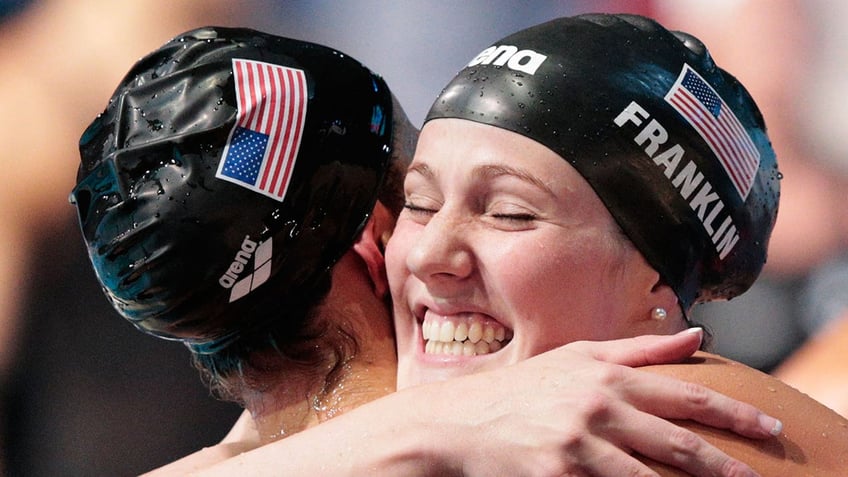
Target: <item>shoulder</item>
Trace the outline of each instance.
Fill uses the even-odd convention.
[[[736,399],[747,402],[780,419],[784,425],[783,432],[776,439],[758,440],[746,439],[731,432],[714,429],[689,421],[684,421],[679,424],[698,433],[705,439],[725,452],[749,464],[762,475],[775,476],[842,476],[848,466],[848,420],[811,398],[774,377],[734,361],[715,355],[700,352],[683,364],[647,366],[642,369],[674,377],[706,386]],[[676,475],[671,471],[665,475]]]

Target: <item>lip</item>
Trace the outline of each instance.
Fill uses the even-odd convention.
[[[428,311],[441,316],[470,315],[472,314],[484,316],[491,320],[506,326],[498,320],[486,309],[482,307],[467,303],[458,303],[442,300],[437,301],[431,299],[414,301],[412,308],[413,315],[419,323],[423,322],[425,316]]]

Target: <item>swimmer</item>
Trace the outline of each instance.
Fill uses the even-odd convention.
[[[286,457],[265,470],[285,469],[310,475],[354,469],[409,475],[410,468],[424,473],[492,463],[495,452],[509,465],[553,458],[607,475],[621,474],[610,462],[633,466],[629,452],[639,441],[657,442],[650,456],[684,469],[706,468],[719,472],[731,459],[706,442],[681,459],[667,436],[678,426],[646,415],[695,419],[752,436],[766,437],[776,422],[751,408],[699,387],[706,400],[692,403],[689,385],[625,367],[680,360],[695,351],[701,338],[697,334],[644,338],[604,344],[575,343],[535,360],[493,374],[545,383],[555,362],[558,377],[594,375],[597,381],[567,393],[539,384],[523,399],[531,413],[503,421],[498,428],[508,438],[487,451],[477,438],[488,415],[485,404],[516,399],[528,389],[505,389],[497,396],[472,376],[377,398],[394,389],[395,357],[382,252],[402,203],[400,184],[416,136],[382,79],[345,54],[332,49],[244,29],[204,28],[181,35],[140,61],[124,78],[106,109],[82,135],[79,181],[72,195],[95,271],[115,309],[141,331],[185,343],[203,374],[221,396],[241,402],[250,412],[222,444],[159,471],[181,474],[286,436]],[[621,411],[604,419],[602,427],[625,429],[608,435],[591,428],[582,409],[561,403],[587,399],[604,391]],[[569,437],[582,434],[606,446],[606,462],[579,462],[591,446],[568,453]],[[528,419],[545,421],[557,431],[544,436],[538,449],[524,450],[521,432]],[[426,417],[401,440],[398,429],[410,423],[409,409],[417,409]],[[327,459],[322,451],[338,456],[322,432],[328,432],[348,459]],[[459,391],[470,400],[463,408],[450,396]],[[636,417],[647,425],[627,428]],[[360,429],[368,429],[369,439],[363,441]]]

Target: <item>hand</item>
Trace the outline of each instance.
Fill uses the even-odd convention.
[[[575,342],[507,368],[413,389],[420,399],[413,412],[423,423],[414,425],[442,427],[445,459],[436,459],[434,474],[475,475],[533,475],[649,476],[658,474],[629,453],[634,451],[695,475],[757,475],[749,467],[709,444],[696,434],[664,419],[691,419],[714,427],[728,429],[747,437],[768,438],[780,431],[780,423],[749,405],[729,398],[702,386],[638,370],[631,367],[680,361],[691,355],[700,346],[701,330],[669,337],[648,336],[608,342]],[[445,424],[455,418],[455,425]]]

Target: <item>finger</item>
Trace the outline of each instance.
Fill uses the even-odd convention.
[[[644,366],[654,364],[665,364],[679,362],[690,356],[699,349],[703,336],[703,329],[697,327],[688,329],[674,335],[662,336],[649,335],[617,340],[600,342],[582,341],[569,344],[563,347],[588,356],[598,360],[633,367]]]
[[[618,477],[622,476],[645,477],[660,477],[658,473],[626,451],[612,444],[606,439],[595,438],[593,445],[587,445],[586,451],[581,454],[580,461],[586,474],[595,477]]]
[[[599,395],[596,400],[584,402],[588,427],[592,430],[592,448],[587,444],[579,448],[582,462],[592,475],[654,475],[653,470],[646,474],[646,463],[637,461],[635,457],[623,458],[632,450],[655,461],[686,472],[689,475],[701,476],[756,477],[757,473],[746,464],[726,454],[694,432],[651,414],[638,410],[625,401]],[[605,473],[602,469],[609,465],[614,465],[618,473]],[[655,469],[671,473],[669,469],[654,463]],[[575,441],[582,444],[582,439],[571,440],[572,448]],[[573,448],[571,453],[578,453]]]
[[[736,433],[747,437],[758,438],[767,438],[777,436],[782,431],[782,422],[764,413],[754,406],[727,396],[702,385],[681,380],[636,369],[625,369],[618,389],[622,398],[642,411],[667,419],[680,419],[693,420],[712,427],[731,430]]]
[[[635,411],[622,420],[626,425],[615,430],[622,438],[621,445],[658,462],[664,463],[696,476],[758,476],[756,472],[746,464],[726,454],[706,441],[696,433],[649,414]]]

